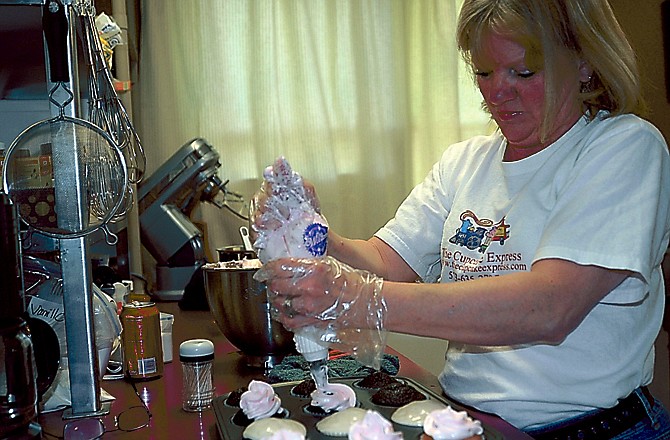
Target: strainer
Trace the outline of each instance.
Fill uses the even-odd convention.
[[[18,135],[7,150],[3,170],[3,187],[17,207],[21,220],[31,227],[48,236],[59,238],[75,238],[87,235],[100,228],[104,230],[110,243],[116,243],[116,238],[106,227],[123,203],[128,184],[128,177],[124,155],[108,134],[97,126],[85,120],[65,115],[65,108],[75,99],[68,87],[69,75],[67,64],[67,41],[68,23],[64,7],[56,2],[50,2],[43,10],[43,25],[48,48],[51,83],[55,84],[49,92],[49,101],[60,109],[58,116],[33,124]]]

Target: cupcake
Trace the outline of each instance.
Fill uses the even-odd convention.
[[[378,405],[396,407],[400,407],[414,401],[423,400],[428,399],[425,395],[411,386],[401,382],[395,382],[385,386],[372,395],[371,398],[372,403]]]
[[[425,400],[413,401],[395,410],[391,416],[391,420],[396,423],[407,426],[418,427],[423,427],[424,421],[428,414],[433,411],[446,408],[446,405],[439,401],[431,399]]]
[[[374,371],[356,383],[356,385],[362,388],[373,389],[379,389],[391,383],[397,382],[397,379],[396,379],[387,373],[382,371]]]
[[[295,420],[285,419],[267,418],[255,421],[245,428],[243,432],[243,438],[250,440],[304,440],[307,432],[306,427],[301,423]]]
[[[318,388],[311,393],[311,406],[322,408],[325,412],[332,412],[341,411],[347,408],[354,407],[357,403],[356,395],[352,388],[345,384],[339,383],[330,383],[322,388]]]
[[[240,407],[245,416],[251,420],[256,420],[271,417],[284,411],[281,405],[281,400],[272,386],[262,381],[252,380],[248,386],[248,390],[243,393],[240,397]]]
[[[309,378],[304,380],[298,384],[294,386],[291,390],[291,394],[297,397],[305,398],[309,398],[311,396],[312,392],[316,390],[316,386],[313,379]]]
[[[396,432],[391,422],[386,419],[377,411],[368,410],[363,418],[353,423],[349,428],[348,437],[349,440],[402,440],[403,436],[402,432]]]
[[[316,423],[316,429],[321,433],[328,436],[339,437],[347,437],[349,430],[354,423],[364,418],[366,414],[366,410],[358,407],[351,407],[339,412],[337,412],[326,417]]]
[[[241,394],[242,395],[248,389],[245,387],[241,387],[229,393],[225,401],[225,404],[232,407],[239,407],[240,403]]]
[[[474,420],[464,411],[456,411],[449,407],[431,412],[425,417],[423,429],[424,432],[420,438],[422,440],[482,440],[483,429],[480,421]]]

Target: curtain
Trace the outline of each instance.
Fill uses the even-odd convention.
[[[315,184],[323,212],[333,229],[351,238],[368,238],[392,216],[400,202],[423,177],[449,144],[491,130],[488,117],[480,108],[481,99],[455,47],[455,26],[460,0],[143,0],[141,4],[141,35],[138,82],[134,91],[134,120],[146,150],[149,175],[185,143],[196,136],[206,139],[221,154],[220,178],[229,181],[228,188],[249,200],[261,183],[263,169],[279,156],[285,156],[296,171]],[[206,224],[209,249],[242,243],[237,229],[244,222],[225,211],[206,204],[195,215]]]

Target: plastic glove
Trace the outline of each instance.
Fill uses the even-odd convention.
[[[312,185],[306,185],[300,175],[292,170],[285,158],[281,157],[264,170],[264,180],[260,190],[253,196],[250,206],[250,220],[255,249],[262,262],[289,256],[309,258],[323,256],[326,252],[328,224],[325,218],[320,215],[319,203]]]
[[[379,369],[386,343],[385,322],[387,307],[382,294],[383,279],[369,272],[352,268],[332,257],[328,256],[320,259],[303,259],[287,258],[269,262],[256,272],[255,278],[259,281],[266,282],[275,318],[284,324],[290,331],[310,325],[323,329],[321,340],[333,348],[336,344],[344,351],[350,351],[352,355],[364,365]]]

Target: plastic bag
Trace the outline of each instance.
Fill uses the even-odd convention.
[[[24,274],[35,281],[26,285],[26,304],[29,318],[45,322],[48,326],[40,326],[44,328],[50,328],[56,336],[59,345],[60,359],[58,365],[58,369],[52,382],[48,388],[42,392],[40,404],[40,412],[48,412],[62,409],[71,405],[71,393],[70,388],[62,281],[60,266],[50,261],[38,259],[31,257],[23,257]],[[99,372],[101,378],[105,374],[107,363],[111,353],[120,343],[120,338],[122,327],[116,311],[116,305],[113,299],[100,290],[97,286],[93,285],[93,306],[95,337],[95,346],[98,354]],[[111,396],[102,391],[102,400],[109,400]]]

